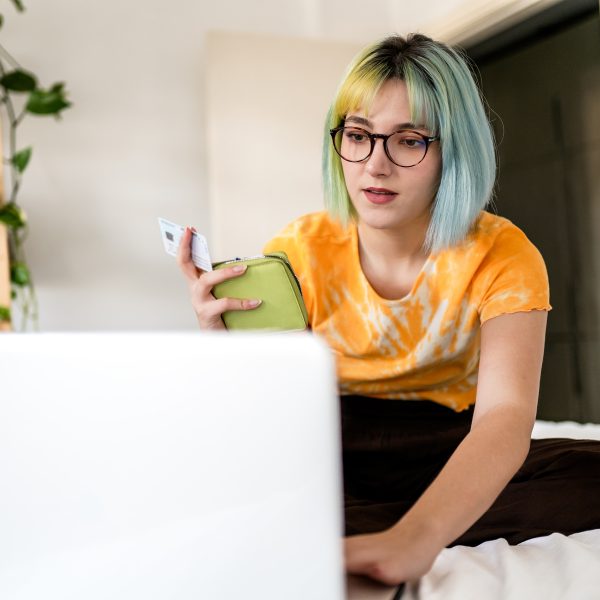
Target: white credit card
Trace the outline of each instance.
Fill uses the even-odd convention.
[[[162,218],[158,218],[159,225],[164,245],[165,251],[172,256],[176,256],[185,228],[182,226],[171,222]],[[212,271],[212,264],[206,239],[203,235],[193,232],[192,236],[191,253],[193,263],[200,269],[207,271]]]

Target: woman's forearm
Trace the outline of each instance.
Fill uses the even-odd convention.
[[[439,474],[415,504],[393,528],[415,538],[426,536],[441,550],[460,536],[486,512],[525,460],[530,446],[530,428],[524,425],[523,414],[516,407],[508,406],[489,411],[472,429],[457,448]]]

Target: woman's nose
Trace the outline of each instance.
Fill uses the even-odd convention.
[[[384,148],[384,144],[382,139],[376,139],[372,154],[367,160],[366,167],[367,172],[373,176],[385,176],[390,174],[393,167],[393,165],[387,155]]]

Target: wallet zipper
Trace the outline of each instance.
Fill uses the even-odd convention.
[[[268,255],[259,255],[247,257],[238,257],[219,263],[225,265],[235,263],[244,260],[250,260],[266,258],[271,258],[276,259],[282,262],[292,275],[297,285],[300,292],[301,296],[303,296],[302,289],[299,281],[296,275],[290,265],[280,256],[267,254]]]

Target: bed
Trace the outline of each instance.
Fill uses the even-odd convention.
[[[531,539],[512,547],[503,539],[490,540],[475,547],[457,546],[443,550],[428,573],[417,582],[409,583],[400,590],[377,584],[361,577],[349,576],[347,580],[347,600],[508,600],[533,599],[554,600],[591,600],[600,598],[600,529],[578,532],[570,536],[557,534]],[[600,424],[581,424],[569,421],[557,423],[537,420],[532,435],[534,439],[561,437],[600,440]]]

